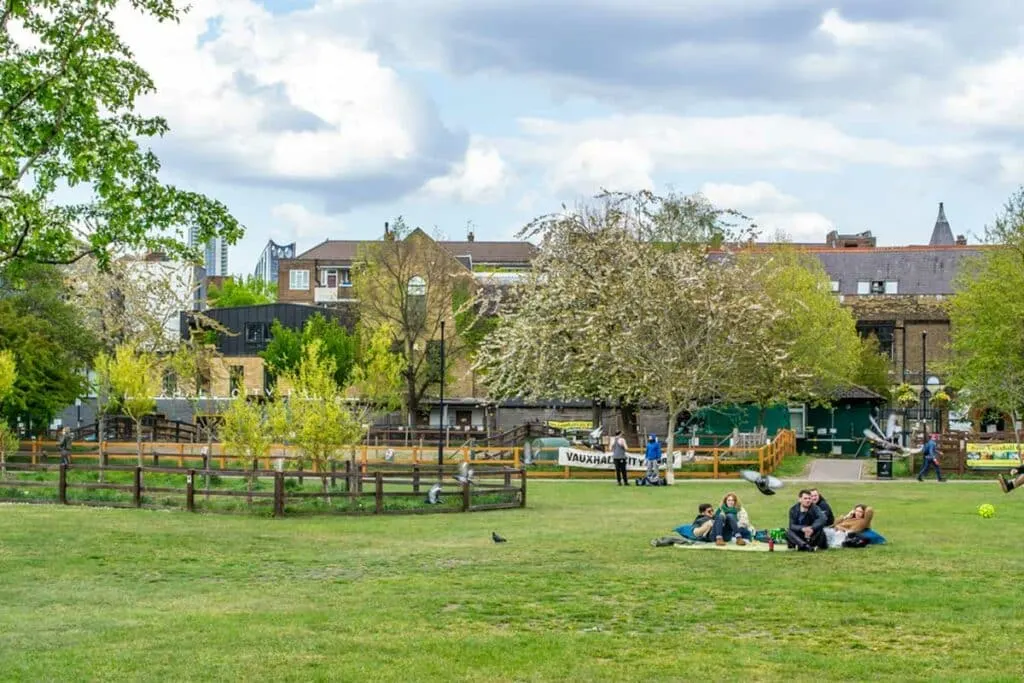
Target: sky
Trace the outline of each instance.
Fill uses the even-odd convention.
[[[122,8],[116,18],[122,34],[158,87],[139,103],[143,113],[164,115],[172,131],[152,145],[162,160],[164,180],[223,200],[248,231],[229,253],[231,272],[251,273],[266,241],[296,242],[300,253],[326,239],[376,239],[394,216],[458,241],[472,228],[478,240],[510,240],[528,220],[608,190],[703,193],[715,204],[751,215],[766,236],[781,233],[796,241],[821,241],[830,229],[850,234],[870,230],[882,245],[927,244],[941,200],[954,232],[974,242],[1024,177],[1024,4],[1016,0],[872,0],[723,2],[719,0],[196,0],[180,24],[160,24]]]

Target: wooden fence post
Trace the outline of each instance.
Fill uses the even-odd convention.
[[[274,476],[274,517],[280,518],[284,516],[285,489],[284,484],[284,473],[281,471],[275,471]]]
[[[194,502],[194,482],[195,470],[191,468],[188,472],[186,482],[186,510],[193,513],[195,509]]]
[[[353,488],[352,473],[352,462],[350,458],[345,461],[345,493],[351,493]]]
[[[66,494],[67,490],[67,481],[66,477],[67,469],[67,465],[62,462],[59,466],[58,497],[59,503],[63,504],[67,504],[67,498]]]
[[[335,460],[332,457],[330,460],[330,474],[331,472],[330,481],[330,485],[332,488],[336,486],[336,471],[337,469]]]
[[[521,479],[521,494],[520,507],[526,508],[527,492],[527,474],[525,468],[520,468],[519,472]]]
[[[713,451],[713,478],[718,480],[719,476],[719,452],[716,448]]]
[[[143,469],[137,465],[134,469],[133,496],[133,500],[135,507],[141,507],[142,470]]]
[[[383,511],[383,477],[382,472],[378,471],[375,474],[375,513],[380,515]]]
[[[420,493],[420,468],[418,464],[413,464],[412,487],[414,493]]]
[[[504,483],[505,487],[511,487],[511,472],[508,468],[504,468]]]

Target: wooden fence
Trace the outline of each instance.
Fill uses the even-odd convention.
[[[204,470],[195,468],[120,466],[8,463],[0,487],[6,494],[0,500],[18,502],[98,505],[112,507],[183,508],[189,511],[225,511],[208,502],[214,499],[243,500],[249,510],[270,505],[274,517],[284,516],[290,502],[295,503],[299,512],[302,503],[318,500],[321,505],[312,510],[340,514],[387,514],[445,512],[467,512],[525,507],[527,498],[525,471],[506,467],[475,468],[472,484],[454,479],[457,467],[430,465],[393,466],[369,470],[350,460],[332,463],[330,471],[314,475],[316,487],[324,480],[327,490],[304,487],[310,472],[271,470]],[[69,492],[112,491],[116,497],[101,499],[69,496]],[[273,480],[273,491],[239,488],[251,480],[256,483],[269,478]],[[436,483],[441,483],[441,503],[434,505],[426,503],[427,491]],[[131,484],[120,483],[111,479],[122,473],[131,474]],[[56,492],[42,498],[25,495],[29,490]],[[207,503],[197,503],[197,494]],[[105,474],[111,481],[101,480]]]
[[[968,472],[983,473],[1001,471],[991,467],[981,469],[972,468],[967,459],[967,443],[1015,443],[1017,438],[1014,432],[977,432],[949,431],[941,434],[938,442],[940,467],[946,472],[951,473],[964,474]],[[923,465],[923,456],[918,453],[909,456],[909,466],[912,473],[916,472]],[[917,434],[914,441],[914,447],[920,447],[923,442],[923,435]]]
[[[683,446],[678,449],[687,454],[687,461],[675,473],[677,477],[718,479],[738,477],[739,469],[756,469],[764,474],[773,472],[785,456],[796,454],[795,432],[782,429],[771,442],[758,448],[739,448],[704,446]],[[241,464],[237,458],[226,452],[222,444],[170,443],[142,443],[143,463],[155,467],[172,465],[180,469],[190,468],[226,470]],[[350,448],[348,460],[358,464],[363,473],[374,467],[406,465],[437,465],[437,447],[392,447],[363,444]],[[479,447],[464,445],[444,451],[445,463],[467,462],[475,467],[500,466],[518,470],[522,468],[522,447]],[[98,462],[104,466],[121,463],[135,465],[138,461],[136,443],[104,442],[76,449],[71,455],[72,464]],[[244,465],[266,470],[277,469],[295,470],[306,474],[299,449],[293,446],[274,445],[267,455]],[[562,467],[551,461],[539,461],[527,472],[531,478],[613,478],[615,471]],[[35,465],[57,459],[56,442],[22,442],[22,458]]]

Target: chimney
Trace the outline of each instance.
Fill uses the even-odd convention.
[[[967,240],[964,235],[957,235],[955,243],[958,246],[967,246]]]
[[[473,230],[469,230],[467,236],[467,241],[472,243],[473,241],[474,243],[474,238],[475,238]]]
[[[389,222],[385,221],[384,226],[384,232],[385,236],[389,235]]]

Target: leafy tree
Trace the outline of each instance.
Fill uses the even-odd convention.
[[[262,403],[257,401],[249,401],[243,394],[234,397],[222,415],[222,424],[220,428],[220,435],[225,448],[243,468],[249,470],[247,481],[248,500],[251,505],[254,479],[259,459],[266,456],[273,442],[273,431],[272,424]]]
[[[300,447],[302,463],[309,464],[320,473],[323,489],[330,502],[328,485],[330,462],[343,448],[357,444],[365,432],[362,420],[354,414],[335,379],[336,369],[334,360],[324,352],[323,342],[315,337],[303,347],[303,356],[297,371],[286,376],[291,389],[286,402],[277,407],[274,421],[288,441]]]
[[[118,347],[112,359],[101,356],[96,363],[96,368],[102,368],[109,373],[109,382],[112,390],[117,397],[120,408],[134,422],[136,434],[138,465],[142,467],[142,419],[153,412],[156,407],[155,397],[159,394],[161,387],[161,380],[158,370],[158,362],[156,356],[140,350],[133,344],[126,344]]]
[[[276,286],[252,275],[241,281],[232,278],[227,278],[220,287],[212,285],[207,289],[207,303],[210,308],[222,308],[268,304],[276,302]]]
[[[159,159],[143,145],[147,138],[163,135],[168,127],[162,118],[140,116],[135,110],[138,98],[154,90],[150,76],[134,62],[130,51],[118,35],[112,16],[118,0],[7,0],[0,5],[0,266],[24,263],[69,264],[92,254],[102,268],[109,264],[111,248],[151,249],[195,261],[198,250],[187,246],[188,231],[195,231],[199,245],[218,234],[233,243],[244,231],[222,203],[159,182]],[[172,0],[131,0],[134,10],[162,21],[178,21],[184,11]],[[78,190],[69,194],[60,191],[65,186]]]
[[[352,374],[352,385],[357,391],[360,399],[375,412],[387,412],[400,408],[402,401],[402,358],[391,351],[393,332],[386,326],[381,326],[372,333],[364,333],[361,337],[367,340],[361,350],[359,363],[355,367]]]
[[[80,313],[66,302],[66,294],[55,268],[47,266],[23,267],[17,275],[9,269],[4,271],[0,291],[0,350],[10,350],[15,357],[18,373],[13,389],[3,406],[3,417],[11,425],[22,424],[31,434],[46,428],[60,411],[86,392],[87,384],[85,369],[96,350],[95,340],[83,324]]]
[[[271,326],[271,341],[261,354],[271,374],[276,377],[296,372],[303,358],[303,349],[314,340],[320,340],[322,353],[334,362],[334,380],[341,388],[349,385],[359,350],[359,341],[357,335],[351,334],[335,320],[326,318],[318,313],[310,317],[306,322],[301,332],[286,328],[276,319]]]
[[[0,351],[0,407],[4,400],[13,390],[17,375],[15,359],[13,353],[9,351]],[[0,477],[6,477],[6,458],[17,451],[19,444],[18,437],[6,422],[0,422]]]
[[[788,245],[779,245],[766,250],[740,252],[737,258],[737,268],[749,275],[747,281],[754,295],[759,291],[763,294],[762,305],[771,309],[771,322],[759,321],[756,310],[754,318],[738,319],[734,323],[742,330],[751,353],[742,358],[745,362],[734,377],[736,381],[729,393],[744,402],[759,406],[759,425],[763,425],[766,408],[793,400],[827,403],[837,390],[849,386],[854,380],[861,357],[861,345],[852,313],[841,306],[830,290],[829,278],[819,260]]]
[[[363,244],[353,274],[353,287],[358,303],[361,324],[372,332],[385,326],[392,331],[394,344],[403,361],[404,405],[409,423],[414,421],[423,398],[438,387],[441,378],[438,365],[438,344],[442,323],[446,323],[445,354],[446,363],[453,367],[458,360],[467,356],[467,344],[455,328],[472,329],[475,313],[454,324],[452,319],[465,311],[475,310],[474,299],[467,300],[453,315],[452,305],[458,298],[457,291],[471,291],[472,274],[419,228],[411,230],[400,216],[394,221],[393,229],[385,240]]]
[[[889,375],[890,361],[888,357],[879,351],[879,342],[876,336],[872,334],[861,339],[859,363],[854,383],[869,389],[888,399],[891,395],[891,384]]]

